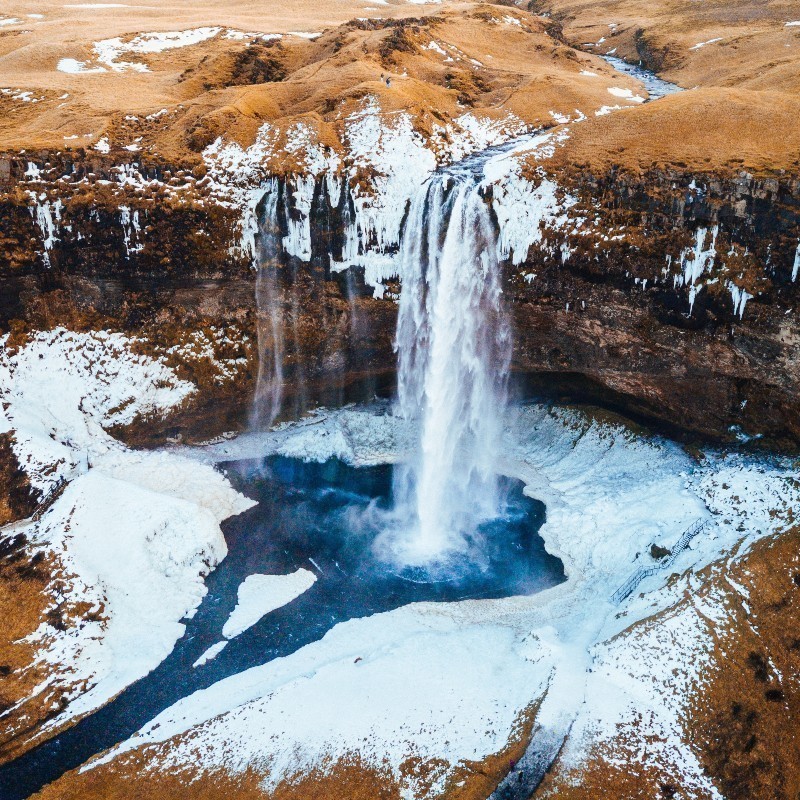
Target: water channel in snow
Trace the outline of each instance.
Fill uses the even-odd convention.
[[[131,736],[148,721],[175,702],[226,677],[290,654],[321,637],[337,624],[421,601],[451,602],[470,598],[494,598],[539,592],[564,580],[562,563],[546,552],[538,531],[544,521],[544,504],[523,495],[521,482],[501,480],[505,501],[499,517],[481,527],[482,558],[454,575],[432,580],[400,571],[384,561],[375,545],[376,530],[360,524],[369,509],[391,507],[392,466],[354,468],[334,458],[319,464],[274,455],[265,459],[232,462],[221,465],[235,487],[259,502],[256,506],[222,524],[230,553],[207,579],[208,593],[170,656],[154,671],[122,692],[115,700],[66,731],[0,769],[2,800],[22,800],[49,782],[103,750]],[[268,589],[270,576],[293,576],[299,588],[278,587],[278,600],[267,604],[263,615],[241,608],[245,596],[239,587],[260,582]]]

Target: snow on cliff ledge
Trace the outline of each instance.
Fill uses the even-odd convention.
[[[266,122],[249,148],[218,138],[203,154],[218,200],[242,208],[240,253],[255,257],[256,208],[265,193],[279,191],[273,175],[285,173],[287,162],[295,165],[286,177],[289,208],[284,210],[284,225],[288,232],[282,242],[286,253],[307,262],[311,257],[310,214],[316,183],[323,177],[329,206],[340,211],[344,228],[342,253],[331,254],[332,268],[339,271],[352,266],[365,267],[365,279],[381,297],[384,283],[399,272],[397,255],[408,205],[436,169],[505,143],[526,133],[527,126],[512,114],[496,119],[466,113],[443,126],[437,125],[428,139],[415,129],[413,117],[407,112],[383,112],[376,97],[369,97],[343,123],[339,153],[321,144],[316,130],[304,122],[293,123],[284,133]],[[565,220],[563,213],[572,203],[557,197],[557,186],[546,179],[533,182],[524,178],[514,155],[531,154],[529,149],[509,154],[501,165],[495,165],[492,181],[500,186],[495,204],[501,229],[503,258],[513,251],[515,263],[523,261],[531,244],[542,241],[542,226],[559,227]],[[541,158],[566,137],[564,130],[559,136],[541,136]]]

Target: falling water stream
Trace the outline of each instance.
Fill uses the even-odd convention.
[[[395,543],[400,559],[409,564],[425,563],[461,548],[482,523],[499,515],[501,499],[496,471],[496,457],[506,399],[511,346],[509,326],[503,313],[495,228],[474,172],[468,168],[434,175],[412,202],[400,254],[402,285],[395,346],[398,354],[398,414],[419,428],[417,447],[408,462],[396,468],[394,490],[396,511],[407,516],[407,528]]]
[[[270,428],[280,412],[283,389],[283,338],[282,315],[277,271],[281,250],[281,233],[278,222],[278,208],[279,194],[277,181],[272,180],[265,197],[263,210],[260,216],[256,251],[256,320],[258,355],[258,370],[251,414],[251,426],[257,429]]]
[[[493,148],[432,175],[416,194],[409,209],[398,259],[402,285],[395,342],[398,361],[398,388],[395,413],[418,431],[416,446],[405,462],[395,468],[392,511],[372,523],[386,529],[378,544],[388,559],[407,566],[440,565],[475,548],[477,531],[483,523],[502,515],[503,495],[496,470],[497,452],[506,400],[511,348],[510,329],[503,311],[496,228],[481,187],[485,162],[507,148]],[[278,276],[282,253],[281,192],[277,181],[270,182],[261,206],[257,247],[256,304],[259,366],[251,416],[252,428],[270,428],[281,411],[284,374],[284,313]]]

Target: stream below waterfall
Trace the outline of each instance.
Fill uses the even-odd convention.
[[[382,560],[373,546],[375,530],[358,526],[358,516],[375,505],[387,508],[391,502],[392,467],[388,465],[356,468],[334,459],[319,464],[275,456],[265,459],[231,462],[221,465],[234,486],[259,504],[222,524],[230,553],[207,578],[208,593],[169,657],[151,673],[125,690],[111,703],[1,769],[2,800],[21,800],[100,752],[131,736],[154,716],[177,701],[224,678],[287,655],[321,638],[336,624],[421,601],[450,602],[474,598],[493,598],[538,592],[565,580],[561,561],[547,553],[538,531],[544,521],[544,504],[523,495],[521,482],[499,478],[505,497],[501,516],[483,527],[483,561],[431,581],[417,574],[404,573]],[[258,622],[228,641],[222,635],[223,626],[237,603],[237,590],[250,575],[284,575],[300,569],[310,570],[316,579],[311,587],[290,602],[264,615]],[[228,642],[216,658],[194,667],[211,645]]]

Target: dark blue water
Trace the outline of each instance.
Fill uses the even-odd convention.
[[[534,593],[565,580],[561,562],[545,551],[538,531],[545,518],[543,503],[523,496],[521,483],[505,479],[506,507],[503,517],[482,527],[470,543],[470,559],[455,559],[450,568],[439,564],[435,579],[420,570],[408,571],[392,566],[374,546],[382,515],[391,513],[391,467],[352,468],[335,459],[319,464],[278,457],[263,460],[226,463],[222,466],[236,488],[259,502],[257,506],[222,524],[230,554],[206,580],[209,592],[170,656],[150,674],[125,690],[117,699],[68,730],[0,769],[0,799],[22,800],[67,771],[126,738],[174,702],[225,677],[291,653],[322,636],[339,622],[393,609],[415,601],[449,601]],[[264,616],[258,623],[231,641],[215,659],[196,669],[191,666],[208,647],[222,639],[221,628],[236,604],[238,586],[249,574],[285,574],[301,567],[315,572],[317,580],[311,588],[292,602]]]

